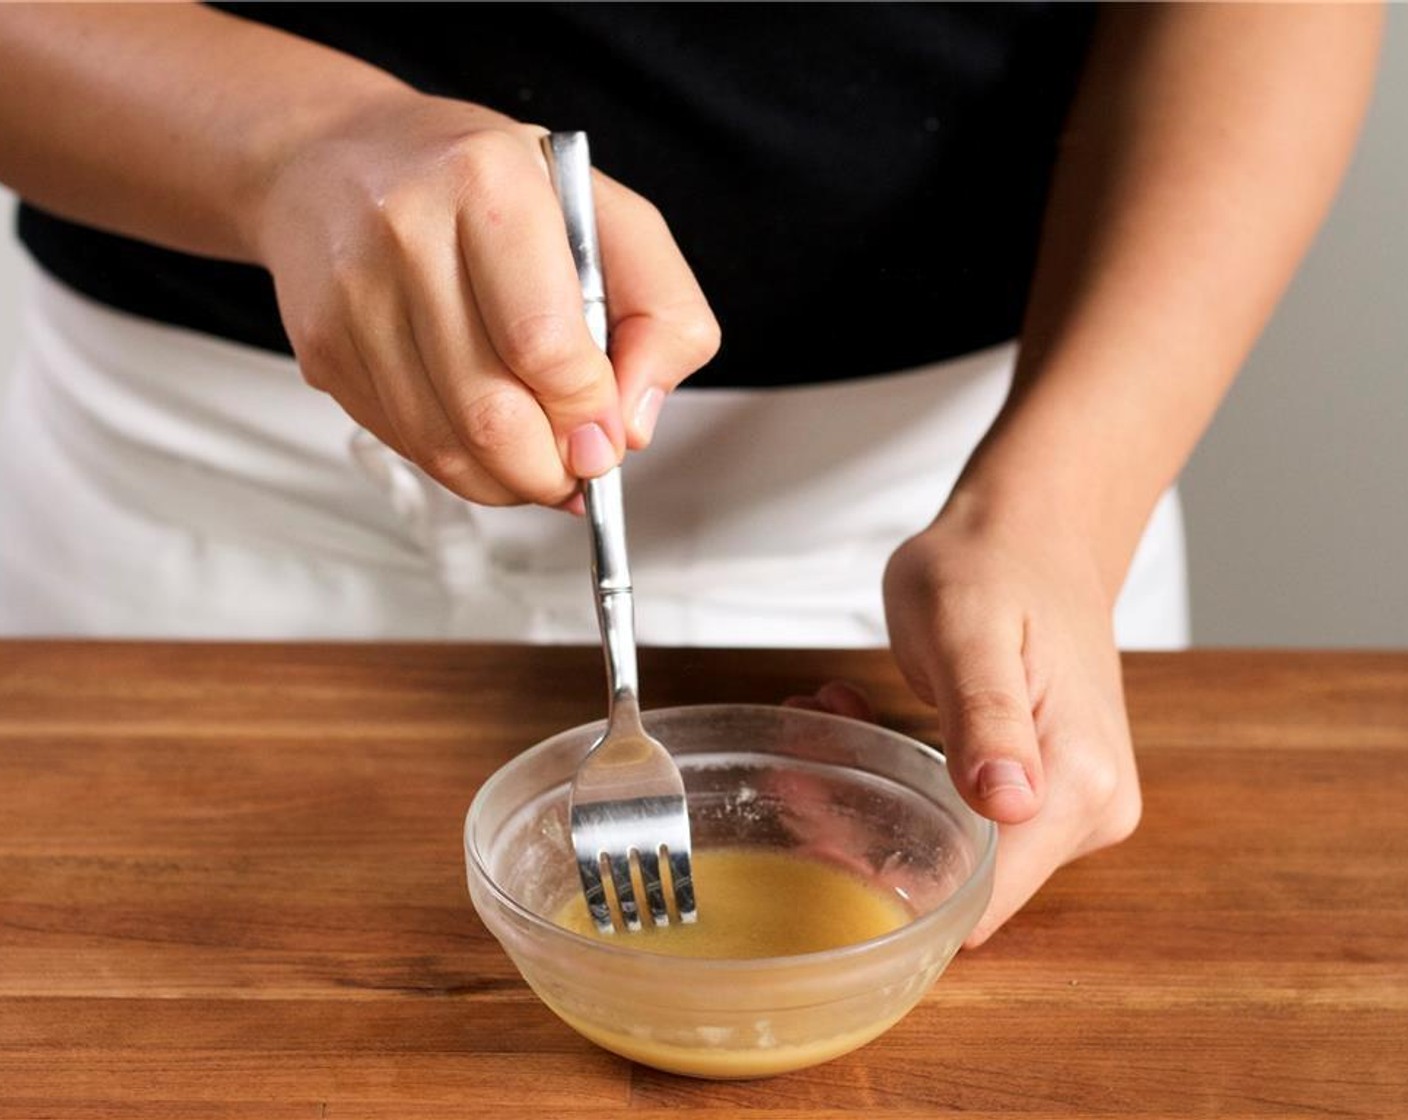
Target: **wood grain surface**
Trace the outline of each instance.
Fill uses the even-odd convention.
[[[983,950],[962,954],[916,1011],[871,1047],[807,1072],[747,1083],[707,1083],[648,1071],[591,1047],[539,1005],[472,912],[465,888],[459,830],[471,795],[492,770],[540,737],[599,716],[604,697],[599,653],[586,649],[466,646],[93,644],[0,642],[0,1120],[116,1117],[414,1120],[421,1117],[738,1117],[1064,1117],[1408,1117],[1408,654],[1212,652],[1127,657],[1127,685],[1146,798],[1145,823],[1131,842],[1068,867]],[[644,651],[642,669],[648,704],[778,700],[840,676],[865,685],[887,723],[932,741],[935,726],[880,652]]]

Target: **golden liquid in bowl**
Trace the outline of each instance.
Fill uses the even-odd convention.
[[[599,934],[592,923],[583,897],[578,893],[552,918],[556,924],[573,932],[654,953],[693,958],[744,959],[795,955],[838,948],[888,933],[912,919],[896,895],[879,892],[856,877],[820,861],[769,850],[720,848],[695,851],[692,862],[700,920],[688,925],[673,922],[664,928],[647,925],[638,933]]]
[[[554,915],[554,922],[572,932],[647,952],[686,957],[739,960],[795,955],[843,947],[891,932],[913,919],[898,896],[874,888],[847,872],[817,860],[758,849],[707,849],[694,852],[693,863],[700,917],[696,924],[646,928],[636,933],[597,933],[580,893]],[[903,1013],[885,1015],[861,1028],[827,1030],[826,1012],[819,1009],[813,1023],[817,1036],[803,1043],[768,1043],[757,1040],[692,1045],[663,1041],[639,1021],[614,1024],[586,1021],[546,999],[550,1007],[583,1035],[618,1054],[665,1070],[700,1077],[729,1079],[766,1076],[823,1062],[854,1049],[881,1034]]]

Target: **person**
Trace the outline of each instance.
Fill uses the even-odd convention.
[[[12,633],[594,640],[580,525],[552,507],[573,507],[579,482],[625,460],[642,638],[671,644],[889,645],[906,680],[935,710],[956,785],[1001,830],[997,887],[970,945],[983,942],[1063,863],[1128,836],[1141,812],[1117,648],[1187,642],[1175,478],[1309,242],[1343,172],[1370,92],[1381,13],[1365,6],[727,5],[0,5],[0,177],[24,199],[19,230],[34,259],[22,352],[0,434],[0,628]],[[611,320],[609,356],[594,349],[537,140],[546,126],[589,131]],[[860,714],[859,698],[831,684],[812,703]]]

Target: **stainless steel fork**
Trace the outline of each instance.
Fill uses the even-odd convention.
[[[633,593],[627,554],[622,486],[619,467],[583,484],[591,542],[597,611],[608,673],[609,699],[607,730],[579,766],[570,795],[570,826],[583,889],[594,924],[601,932],[641,930],[642,920],[633,877],[633,862],[653,924],[666,926],[672,919],[662,868],[668,875],[675,919],[688,924],[697,918],[692,876],[690,830],[682,774],[663,745],[646,733],[641,723],[633,611]],[[561,207],[583,295],[584,309],[592,337],[604,351],[607,347],[606,302],[591,190],[589,149],[585,132],[565,132],[543,137],[543,149]],[[614,916],[606,885],[609,880],[620,916]]]

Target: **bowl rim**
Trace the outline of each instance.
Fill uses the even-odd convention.
[[[934,909],[886,933],[849,945],[806,953],[756,958],[703,958],[675,956],[619,945],[573,932],[522,905],[493,879],[470,832],[477,810],[509,769],[539,753],[545,753],[562,738],[606,725],[603,719],[559,731],[516,755],[493,772],[478,789],[466,813],[463,834],[464,849],[478,875],[496,901],[519,918],[550,936],[569,938],[574,945],[619,961],[630,960],[640,967],[678,969],[685,967],[721,972],[745,972],[810,967],[879,951],[900,941],[916,938],[923,929],[935,925],[983,882],[996,857],[998,833],[995,823],[977,813],[959,797],[963,809],[980,822],[984,838],[971,872],[957,888]],[[703,714],[713,711],[786,713],[804,720],[810,719],[831,724],[855,724],[928,756],[947,771],[947,759],[938,749],[881,724],[826,712],[768,704],[727,702],[676,706],[643,710],[642,717],[674,715],[683,712]]]

